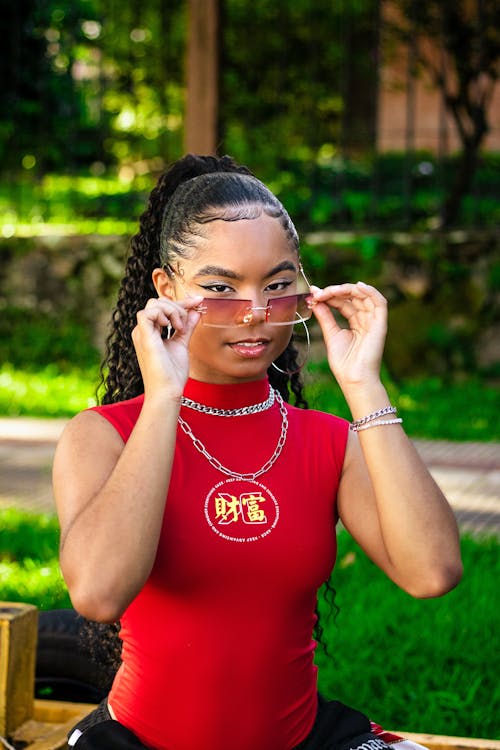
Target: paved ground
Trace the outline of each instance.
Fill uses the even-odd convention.
[[[496,535],[500,539],[500,443],[453,443],[437,441],[414,441],[417,447],[437,482],[445,493],[454,509],[461,529],[476,534]],[[39,420],[26,418],[0,419],[0,508],[14,506],[36,511],[54,512],[54,507],[51,486],[51,464],[57,440],[65,424],[65,420]]]

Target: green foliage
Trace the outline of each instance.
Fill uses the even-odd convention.
[[[328,615],[328,608],[320,599],[320,610],[326,630],[324,637],[333,653],[333,660],[318,650],[320,689],[329,697],[338,699],[369,713],[370,718],[388,728],[460,736],[499,738],[500,688],[498,683],[500,636],[493,607],[500,568],[500,548],[497,540],[462,539],[464,578],[457,588],[442,598],[426,600],[413,599],[390,582],[346,533],[342,532],[339,537],[338,561],[332,579],[340,612],[334,622]]]
[[[395,383],[386,372],[384,378],[391,400],[399,409],[400,414],[404,419],[405,430],[411,437],[420,438],[459,441],[500,441],[500,426],[497,418],[500,406],[500,392],[498,388],[479,379],[471,378],[457,382],[446,382],[438,378],[430,378],[415,380],[408,379]],[[352,418],[340,389],[330,372],[327,364],[323,362],[310,365],[307,381],[307,395],[310,407],[337,414],[347,419]]]
[[[0,361],[25,370],[37,370],[52,366],[52,374],[56,374],[54,367],[61,371],[68,369],[93,367],[98,361],[98,352],[91,342],[89,329],[82,324],[62,316],[55,311],[47,312],[36,310],[7,307],[2,312],[0,319]]]
[[[302,231],[313,231],[323,227],[333,227],[337,229],[386,229],[392,231],[410,226],[422,229],[432,228],[457,169],[460,158],[457,154],[439,162],[434,155],[424,152],[414,154],[410,163],[407,154],[388,153],[356,160],[341,159],[332,146],[330,159],[324,157],[328,150],[324,147],[302,159],[282,160],[279,169],[286,169],[286,179],[264,165],[259,174],[268,180]],[[500,187],[499,153],[484,153],[475,175],[472,193],[463,202],[456,222],[462,227],[497,226],[500,222],[500,210],[497,198]]]
[[[0,414],[12,416],[69,417],[95,404],[95,392],[97,385],[97,369],[85,371],[75,369],[67,372],[60,372],[52,364],[39,371],[17,370],[8,365],[1,365],[0,370]]]
[[[353,92],[358,84],[373,90],[375,70],[373,64],[377,45],[376,22],[377,4],[371,0],[332,3],[327,0],[317,0],[313,5],[307,0],[278,4],[269,0],[259,0],[250,4],[241,0],[230,0],[224,5],[223,66],[221,72],[221,118],[224,125],[224,148],[249,164],[261,174],[280,171],[283,165],[295,159],[305,162],[312,160],[316,152],[325,144],[339,143],[342,133],[350,142],[361,141],[370,147],[369,110],[370,96],[356,96]],[[259,44],[244,44],[242,40],[257,39]],[[365,54],[352,54],[353,49],[362,49]]]
[[[14,234],[22,236],[34,236],[45,233],[44,225],[50,225],[53,233],[70,233],[129,234],[136,230],[138,217],[144,209],[147,195],[153,184],[151,175],[134,175],[133,171],[129,173],[94,175],[88,172],[82,172],[71,177],[63,174],[46,174],[42,179],[34,181],[30,176],[22,175],[13,182],[5,178],[0,184],[0,215],[3,225],[2,230],[5,237]]]
[[[183,0],[169,0],[168,7],[145,3],[138,9],[129,2],[118,6],[109,0],[47,0],[43,3],[27,0],[16,13],[9,16],[9,33],[5,35],[7,46],[3,57],[4,107],[0,132],[0,151],[3,169],[17,171],[21,166],[36,176],[43,175],[49,169],[77,170],[81,165],[91,165],[98,170],[109,164],[140,161],[145,158],[168,157],[171,147],[177,155],[181,146],[183,75],[182,67],[185,32],[185,9]]]
[[[324,228],[394,230],[413,226],[424,229],[432,225],[457,166],[458,157],[452,157],[440,166],[432,155],[424,153],[415,156],[415,163],[407,185],[407,157],[402,154],[383,154],[374,159],[351,161],[337,157],[325,158],[328,149],[320,148],[296,158],[282,158],[278,166],[269,163],[258,165],[254,156],[233,150],[234,155],[254,169],[278,195],[303,233]],[[49,224],[56,233],[130,234],[137,229],[137,219],[145,208],[147,196],[154,184],[157,171],[144,163],[145,173],[137,174],[132,167],[120,171],[109,167],[100,175],[81,170],[72,177],[63,174],[49,173],[35,181],[30,174],[18,176],[13,179],[5,175],[0,183],[0,220],[4,236],[29,236],[46,233]],[[500,206],[497,198],[500,187],[500,154],[484,154],[475,177],[474,193],[463,201],[459,220],[462,227],[496,227],[500,222]],[[160,160],[157,170],[161,170],[164,163]]]
[[[57,519],[52,515],[41,515],[29,513],[15,509],[2,509],[0,515],[0,599],[7,601],[17,601],[35,604],[41,609],[63,608],[71,606],[67,590],[60,571],[58,561],[59,531]]]

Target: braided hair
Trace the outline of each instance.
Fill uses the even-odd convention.
[[[175,162],[160,178],[150,194],[147,208],[140,218],[139,232],[132,238],[130,251],[111,321],[111,330],[106,340],[106,352],[101,368],[101,378],[98,393],[104,392],[99,402],[107,404],[135,397],[144,391],[142,378],[132,339],[137,312],[144,308],[149,298],[157,297],[152,278],[153,269],[160,267],[168,268],[176,258],[189,256],[204,224],[216,220],[232,221],[255,218],[264,213],[279,220],[292,247],[299,254],[299,242],[296,230],[287,212],[275,195],[244,166],[239,165],[230,157],[201,156],[189,154]],[[293,392],[296,407],[307,407],[303,392],[303,384],[298,370],[296,349],[292,339],[285,350],[275,361],[281,372],[271,366],[268,371],[270,384],[279,391],[286,401]]]

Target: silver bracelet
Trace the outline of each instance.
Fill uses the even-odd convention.
[[[356,430],[360,426],[372,421],[378,418],[387,414],[393,413],[397,413],[397,408],[391,405],[390,405],[383,408],[357,420],[353,421],[351,425],[351,429]]]
[[[350,428],[352,431],[357,432],[368,429],[372,427],[390,425],[404,422],[402,418],[393,418],[395,419],[381,420],[373,420],[361,425],[350,424]]]

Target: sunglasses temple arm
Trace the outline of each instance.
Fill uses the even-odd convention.
[[[303,277],[306,283],[310,290],[311,284],[308,278],[305,273],[302,263],[299,260],[299,270]]]

